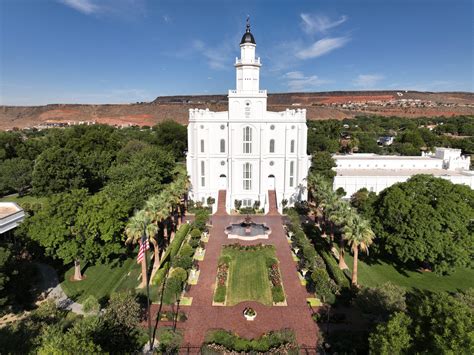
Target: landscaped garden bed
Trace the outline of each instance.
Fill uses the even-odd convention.
[[[298,348],[294,332],[288,329],[270,332],[255,339],[248,339],[242,338],[231,332],[219,329],[209,332],[206,337],[205,342],[201,350],[203,354],[213,354],[246,353],[260,354],[261,353],[288,354],[298,354]]]
[[[214,302],[231,306],[244,301],[256,301],[266,305],[272,305],[276,303],[281,303],[285,301],[285,296],[282,283],[274,246],[268,245],[243,246],[239,244],[231,244],[233,245],[224,246],[219,261],[214,298]]]

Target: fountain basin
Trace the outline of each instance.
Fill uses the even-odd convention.
[[[268,237],[271,232],[270,228],[263,224],[259,224],[251,222],[249,223],[240,223],[232,224],[225,229],[225,233],[226,233],[229,239],[236,239],[245,240],[252,241],[250,240],[268,239]]]

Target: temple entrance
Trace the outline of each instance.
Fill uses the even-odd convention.
[[[275,176],[273,175],[269,175],[268,178],[268,190],[275,190]]]
[[[227,188],[227,179],[226,175],[222,174],[223,175],[220,175],[218,182],[218,189],[221,190],[226,190]]]

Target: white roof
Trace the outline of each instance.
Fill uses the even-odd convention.
[[[338,155],[333,155],[334,160],[357,160],[361,159],[376,160],[430,160],[434,159],[439,160],[443,160],[432,156],[408,156],[386,155],[380,155],[369,153],[358,153],[354,154]]]
[[[411,176],[419,174],[424,174],[436,176],[470,176],[474,175],[467,171],[459,171],[440,169],[338,169],[336,170],[337,176],[366,176],[370,177],[375,176]]]

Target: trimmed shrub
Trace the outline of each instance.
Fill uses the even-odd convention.
[[[224,264],[228,264],[227,265],[231,262],[231,260],[230,256],[226,255],[224,255],[220,257],[218,261],[218,265]]]
[[[182,268],[186,270],[190,269],[191,268],[193,264],[193,260],[191,256],[176,255],[172,260],[172,266],[175,268]]]
[[[263,335],[259,338],[255,339],[248,339],[242,338],[229,331],[223,330],[215,330],[208,333],[206,337],[205,343],[212,351],[212,345],[217,345],[225,347],[228,351],[245,352],[275,352],[276,349],[282,346],[286,345],[285,352],[289,350],[296,353],[297,350],[296,339],[293,331],[285,329],[278,331],[274,331]]]
[[[182,287],[183,283],[179,278],[175,277],[169,277],[166,281],[166,283],[163,295],[163,299],[164,303],[170,304],[174,303],[181,293],[182,291]]]
[[[163,282],[170,267],[170,263],[168,262],[166,262],[161,264],[160,269],[156,272],[155,276],[151,282],[152,285],[161,285]]]
[[[181,248],[179,251],[178,256],[186,256],[191,257],[194,253],[194,249],[187,243],[185,243]]]
[[[97,299],[97,298],[92,295],[89,295],[83,303],[83,309],[85,313],[97,313],[100,309],[100,305]]]
[[[188,243],[193,249],[197,248],[200,244],[200,240],[201,239],[191,238]]]
[[[337,285],[341,287],[348,287],[349,283],[343,272],[339,267],[335,259],[330,255],[328,251],[324,250],[319,250],[320,254],[324,260],[325,261],[328,272]]]
[[[187,279],[187,275],[188,277],[186,270],[182,268],[178,267],[172,270],[171,277],[173,277],[177,278],[183,282],[185,282]]]
[[[191,231],[190,236],[191,234],[191,238],[196,239],[200,239],[201,237],[201,231],[199,229],[195,228]]]
[[[202,232],[204,232],[207,228],[207,222],[209,218],[210,215],[208,210],[206,209],[200,209],[196,211],[195,215],[195,219],[193,223],[194,228],[196,228]]]
[[[164,328],[160,333],[158,338],[159,344],[158,350],[162,353],[167,354],[172,354],[177,353],[178,350],[182,341],[182,334],[169,328]]]

